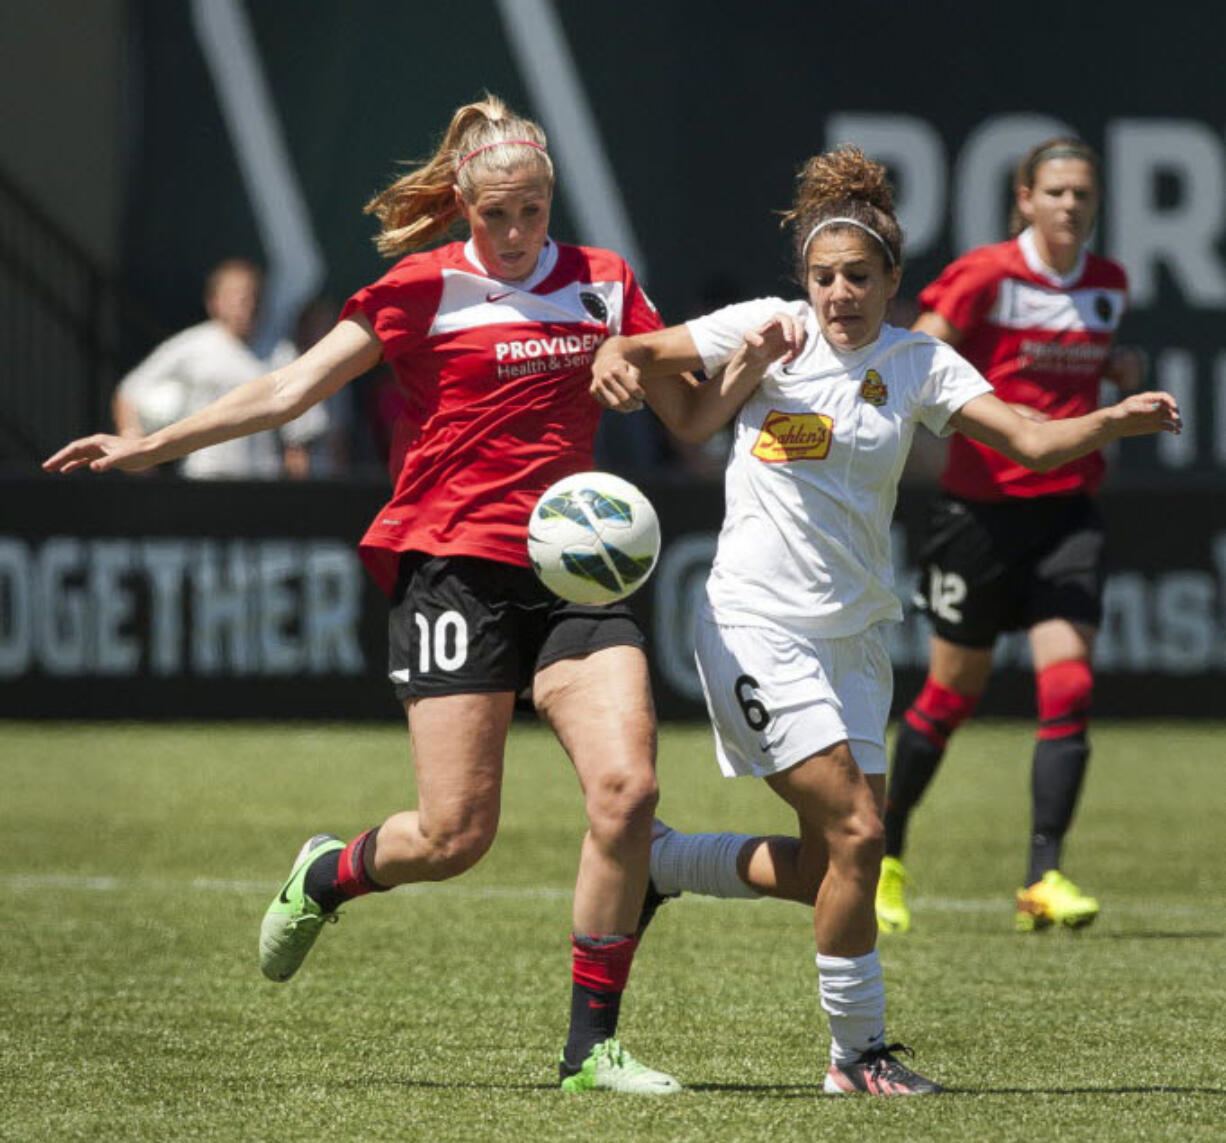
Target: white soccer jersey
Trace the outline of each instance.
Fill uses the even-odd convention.
[[[883,620],[901,620],[901,607],[894,593],[889,532],[899,481],[918,420],[938,435],[947,435],[949,418],[972,398],[992,391],[988,382],[949,346],[929,336],[885,325],[876,341],[856,351],[838,353],[825,341],[808,302],[766,298],[733,305],[687,324],[708,372],[727,364],[747,333],[781,311],[805,318],[808,338],[801,356],[787,366],[773,365],[738,414],[726,478],[726,513],[707,593],[715,618],[722,624],[781,626],[811,637],[838,638],[854,635]]]

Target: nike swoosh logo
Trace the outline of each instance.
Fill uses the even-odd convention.
[[[487,293],[486,300],[489,303],[494,303],[502,300],[510,296],[515,291],[508,291],[500,293]]]
[[[288,882],[282,889],[279,898],[280,902],[288,905],[290,902],[286,895],[286,891],[288,887]]]

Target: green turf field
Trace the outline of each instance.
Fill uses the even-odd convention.
[[[531,723],[513,731],[502,830],[494,850],[476,870],[450,884],[402,891],[352,904],[290,985],[269,984],[254,958],[260,916],[303,838],[322,828],[348,837],[411,798],[407,745],[399,726],[62,726],[0,723],[0,1140],[702,1140],[875,1140],[1221,1140],[1226,1137],[1226,863],[1222,856],[1226,726],[1100,724],[1091,776],[1065,870],[1104,902],[1103,917],[1085,933],[1013,934],[1010,897],[1022,874],[1030,728],[1020,723],[973,724],[962,732],[912,832],[911,865],[919,884],[913,934],[883,940],[891,1034],[916,1048],[916,1066],[954,1089],[939,1099],[836,1098],[819,1092],[826,1050],[807,918],[797,905],[680,899],[661,911],[636,961],[622,1023],[622,1038],[640,1059],[678,1075],[691,1090],[671,1100],[561,1095],[553,1085],[569,1002],[569,891],[581,827],[578,790],[558,747]],[[661,741],[662,815],[679,827],[786,831],[789,822],[760,783],[719,779],[705,728],[665,728]]]

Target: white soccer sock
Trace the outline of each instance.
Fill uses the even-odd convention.
[[[758,899],[763,895],[745,883],[737,873],[737,858],[743,846],[753,836],[730,833],[709,833],[683,834],[658,822],[652,844],[650,873],[657,890],[665,895],[689,892],[721,898]]]
[[[831,1032],[831,1062],[837,1065],[853,1062],[864,1050],[883,1045],[885,1041],[885,992],[882,972],[877,950],[852,958],[817,955],[821,1004],[828,1016]]]

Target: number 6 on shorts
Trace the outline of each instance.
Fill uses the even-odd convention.
[[[770,713],[762,702],[752,695],[759,687],[759,682],[752,676],[743,673],[735,680],[734,693],[746,722],[750,728],[756,732],[762,731],[770,721]]]

